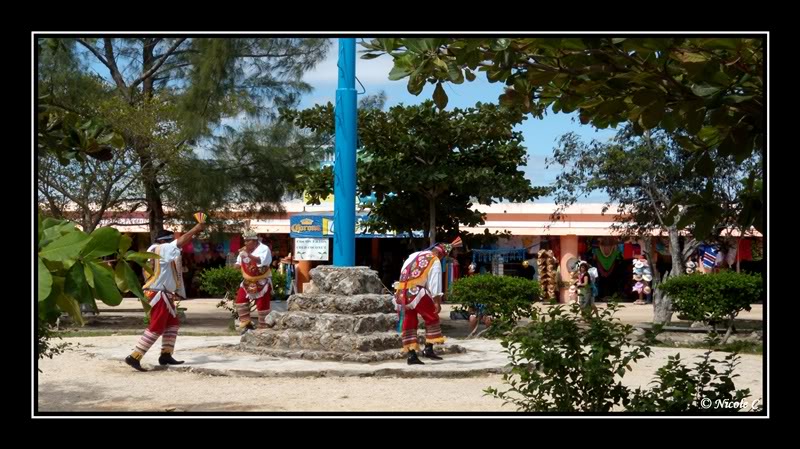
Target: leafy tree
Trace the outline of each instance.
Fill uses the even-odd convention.
[[[589,123],[598,128],[616,127],[620,123],[631,122],[636,135],[657,128],[677,133],[678,142],[694,155],[686,164],[694,171],[713,170],[721,157],[733,156],[739,164],[764,148],[764,39],[756,37],[721,37],[699,38],[673,37],[620,38],[608,37],[579,37],[567,38],[534,37],[526,38],[379,38],[362,44],[368,52],[361,57],[367,60],[388,52],[395,60],[389,76],[393,81],[408,77],[408,92],[418,96],[426,82],[437,84],[432,96],[439,108],[445,108],[448,99],[442,84],[446,82],[461,83],[474,80],[477,72],[485,72],[489,82],[505,82],[506,89],[499,99],[501,105],[517,105],[538,118],[547,110],[567,113],[578,112],[582,123]],[[692,198],[686,218],[699,226],[718,221],[720,212],[709,196]],[[764,204],[756,194],[742,198],[741,213],[744,221],[758,215]],[[752,223],[763,233],[763,222],[757,220]]]
[[[698,246],[698,241],[717,237],[736,211],[726,206],[737,202],[740,195],[736,192],[736,185],[743,192],[741,180],[751,168],[738,166],[732,158],[720,158],[724,163],[715,171],[687,172],[686,165],[692,154],[681,146],[664,131],[648,131],[640,138],[627,126],[612,141],[584,143],[573,133],[563,136],[548,163],[561,166],[563,170],[556,180],[553,191],[558,208],[554,214],[557,219],[566,207],[595,191],[605,192],[609,197],[605,209],[616,206],[617,231],[625,235],[641,237],[652,235],[653,231],[662,230],[668,234],[672,266],[668,276],[679,276],[684,274],[685,263]],[[708,195],[717,209],[721,222],[691,227],[692,235],[682,238],[680,230],[685,223],[690,209],[686,207],[696,196]],[[654,322],[668,323],[672,313],[670,298],[657,288],[654,297]],[[651,262],[656,251],[651,238],[642,241],[642,250]],[[652,266],[654,287],[661,282],[660,273]]]
[[[479,103],[473,108],[437,111],[433,103],[427,101],[416,106],[395,106],[386,111],[374,109],[359,111],[358,190],[361,196],[375,194],[376,201],[371,208],[371,218],[367,225],[376,231],[395,230],[400,232],[425,229],[431,244],[436,241],[437,232],[453,233],[458,231],[459,223],[471,226],[483,223],[483,214],[471,209],[473,203],[490,204],[496,200],[529,201],[541,195],[544,189],[532,187],[519,167],[527,162],[521,134],[511,128],[525,117],[517,110]],[[332,135],[334,131],[333,106],[329,104],[301,111],[284,111],[284,117],[298,126],[325,135]],[[316,202],[333,192],[333,172],[330,166],[309,174],[306,180],[306,193]]]
[[[211,134],[227,118],[250,116],[268,117],[279,106],[289,106],[296,102],[300,93],[309,91],[310,87],[300,80],[303,74],[324,58],[330,43],[327,39],[273,38],[204,38],[139,36],[134,38],[78,38],[41,40],[40,60],[60,52],[53,63],[40,65],[40,92],[48,92],[47,105],[73,109],[85,116],[92,112],[124,137],[125,143],[136,155],[137,171],[149,216],[150,231],[153,237],[164,227],[164,195],[173,181],[165,176],[171,165],[191,158],[191,146]],[[76,101],[82,95],[74,89],[84,86],[77,80],[96,70],[101,72],[106,93],[89,107]],[[69,89],[61,89],[46,76],[49,66],[55,72],[66,66],[59,76],[73,81]],[[269,199],[279,203],[282,195]]]
[[[146,299],[138,277],[131,267],[131,263],[140,264],[146,271],[152,271],[146,261],[151,258],[158,258],[156,254],[130,251],[132,240],[115,229],[107,227],[97,228],[90,234],[80,230],[72,222],[50,218],[43,219],[40,212],[37,227],[37,321],[39,330],[46,329],[55,322],[62,313],[67,313],[79,324],[83,324],[80,305],[85,304],[95,307],[95,300],[98,299],[111,306],[120,305],[124,292],[133,292],[147,307]],[[46,330],[38,333],[37,356],[41,358],[48,350],[47,341],[52,335]]]

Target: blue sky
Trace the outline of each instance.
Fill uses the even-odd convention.
[[[531,116],[515,128],[523,133],[524,145],[528,151],[528,164],[523,169],[527,178],[535,185],[550,185],[560,171],[558,167],[545,168],[545,159],[551,156],[556,139],[569,132],[575,132],[584,139],[606,140],[615,134],[614,129],[596,130],[590,126],[579,124],[576,114],[550,113],[540,120]],[[370,60],[356,59],[356,76],[363,86],[356,84],[357,91],[365,90],[364,95],[376,94],[383,90],[387,95],[387,107],[402,104],[412,105],[431,99],[434,85],[428,83],[418,97],[407,92],[407,79],[391,82],[387,77],[393,65],[391,57],[384,55]],[[302,109],[329,102],[334,103],[337,80],[338,39],[334,39],[326,59],[304,76],[304,80],[313,86],[313,91],[302,98],[299,107]],[[478,73],[476,80],[458,85],[448,83],[445,88],[449,98],[448,108],[464,108],[474,106],[477,102],[496,103],[503,92],[504,83],[489,83],[483,73]],[[110,81],[108,70],[94,58],[90,58],[90,67],[99,74]],[[593,193],[589,198],[582,198],[580,202],[603,202],[608,198],[605,194]],[[223,119],[223,124],[237,127],[242,121],[243,116]],[[538,201],[552,201],[552,198],[543,197]],[[362,49],[357,43],[358,57]]]
[[[558,167],[545,168],[545,159],[552,155],[552,150],[557,139],[568,132],[574,132],[586,139],[606,140],[615,134],[614,129],[596,130],[590,126],[580,124],[577,119],[577,114],[555,114],[551,112],[541,120],[531,117],[515,128],[522,132],[529,156],[527,166],[523,168],[527,178],[535,185],[548,185],[554,181],[559,171]],[[365,95],[376,94],[382,90],[387,94],[387,107],[402,104],[417,104],[432,98],[434,85],[428,83],[418,97],[407,92],[407,79],[392,82],[387,78],[393,64],[389,56],[385,55],[371,60],[356,59],[356,75],[364,88],[356,82],[356,89],[360,92],[366,90]],[[303,78],[314,87],[314,91],[301,99],[300,108],[306,108],[329,102],[334,103],[337,80],[338,39],[334,43],[326,59]],[[449,99],[447,109],[458,107],[463,108],[473,106],[478,102],[497,103],[499,95],[503,93],[503,83],[489,83],[481,72],[475,81],[457,85],[450,83],[445,86]],[[596,193],[581,202],[601,202],[606,200],[606,195]],[[552,199],[543,198],[538,201],[547,201]]]

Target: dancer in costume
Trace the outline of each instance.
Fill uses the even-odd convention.
[[[134,350],[125,360],[127,364],[140,371],[148,371],[140,365],[142,358],[159,337],[162,337],[162,348],[158,363],[162,365],[172,365],[184,363],[174,359],[173,355],[180,322],[177,313],[175,300],[185,299],[185,288],[182,277],[181,248],[192,240],[192,236],[203,230],[205,226],[204,222],[200,222],[188,232],[175,240],[173,233],[165,230],[160,232],[154,244],[148,248],[148,252],[157,254],[160,258],[153,261],[153,274],[142,288],[150,301],[150,322],[148,327],[140,338]]]
[[[240,325],[239,329],[242,334],[255,328],[250,317],[250,301],[255,300],[258,317],[259,328],[266,328],[266,318],[270,311],[270,305],[272,289],[271,272],[272,255],[268,246],[259,242],[257,234],[253,231],[246,231],[243,235],[245,242],[245,247],[240,250],[235,266],[241,269],[244,278],[237,293],[236,304]]]
[[[411,254],[404,263],[401,270],[400,280],[396,285],[396,293],[393,302],[402,319],[402,335],[403,351],[408,353],[407,364],[424,364],[418,357],[417,352],[419,348],[417,337],[418,315],[424,319],[426,332],[425,345],[422,356],[436,360],[442,359],[433,351],[433,344],[443,344],[445,339],[442,333],[438,314],[441,310],[441,300],[443,295],[441,283],[441,260],[455,247],[460,247],[462,243],[460,238],[456,238],[451,244],[439,243],[426,250]]]

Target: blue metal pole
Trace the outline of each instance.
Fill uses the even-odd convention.
[[[338,74],[338,87],[336,93],[335,124],[334,202],[334,237],[333,266],[355,266],[355,209],[356,187],[356,141],[357,109],[355,83],[355,38],[339,38]]]

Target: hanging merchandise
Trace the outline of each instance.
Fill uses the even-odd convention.
[[[292,280],[294,273],[294,268],[293,264],[289,264],[286,268],[286,276],[285,289],[287,293],[292,291]]]
[[[453,285],[455,278],[455,271],[458,265],[456,260],[452,258],[447,257],[442,260],[442,270],[444,281],[443,290],[447,292],[452,291]]]
[[[628,260],[633,259],[633,244],[629,242],[623,244],[623,259]]]
[[[236,235],[231,238],[230,242],[229,251],[232,252],[236,253],[240,250],[241,246],[241,237],[240,235]]]
[[[552,250],[540,250],[537,254],[537,259],[536,261],[539,274],[539,282],[548,299],[552,300],[556,299],[557,290],[558,274],[559,273],[557,263],[554,258],[554,254]]]
[[[651,293],[650,283],[652,280],[652,274],[647,260],[641,256],[633,261],[633,278],[634,284],[632,291],[639,293],[639,298],[633,303],[639,305],[644,304],[643,296]]]
[[[579,270],[576,269],[570,273],[571,283],[569,290],[570,294],[570,303],[578,303],[577,287],[576,283],[577,283],[579,276]]]
[[[490,263],[498,256],[503,257],[505,261],[517,261],[521,262],[525,259],[528,248],[502,248],[498,249],[473,249],[473,260],[486,263]]]
[[[594,249],[593,252],[599,263],[605,271],[609,272],[613,269],[615,262],[620,258],[620,254],[616,245],[611,248],[610,254],[603,251],[603,248],[599,247]]]
[[[739,244],[739,261],[749,261],[753,260],[752,245],[752,239],[742,239]]]
[[[703,255],[703,263],[704,267],[711,269],[716,265],[718,252],[715,248],[710,246],[706,246]]]
[[[737,251],[735,246],[731,246],[726,253],[725,261],[728,265],[732,267],[735,266],[736,262]]]
[[[226,236],[223,241],[223,254],[227,254],[231,252],[230,248],[230,244],[231,242],[230,237],[228,237]]]
[[[597,268],[600,276],[604,278],[606,278],[610,276],[612,272],[611,271],[607,271],[600,265],[598,265]]]
[[[670,249],[669,245],[660,240],[658,240],[656,244],[656,252],[662,255],[667,256],[671,255]]]

